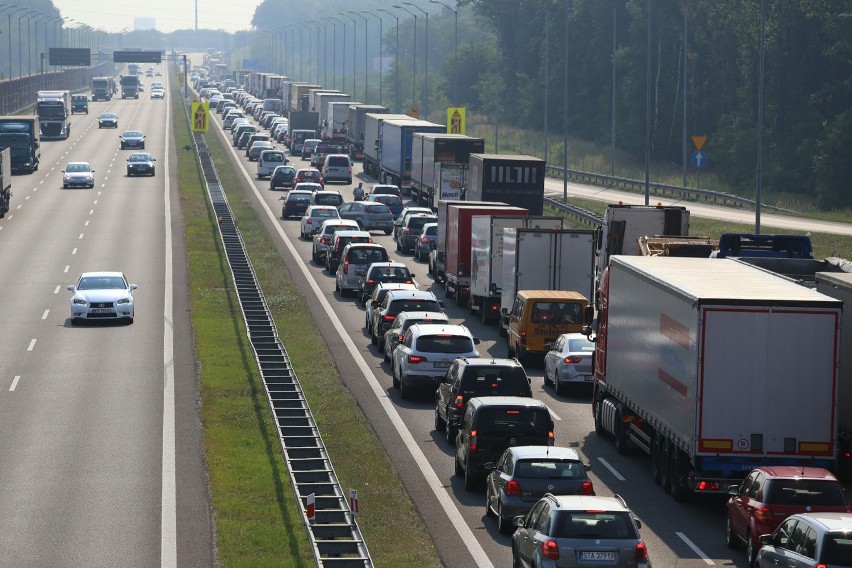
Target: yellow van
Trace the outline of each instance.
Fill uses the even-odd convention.
[[[511,311],[508,317],[507,337],[508,349],[508,356],[522,358],[529,354],[544,355],[547,351],[546,345],[554,343],[561,334],[581,331],[584,318],[584,310],[588,304],[588,299],[576,291],[532,290],[519,290],[517,294]]]

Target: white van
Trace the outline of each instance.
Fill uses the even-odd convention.
[[[259,156],[257,164],[257,179],[269,178],[277,166],[287,165],[288,161],[284,152],[280,150],[263,150]]]

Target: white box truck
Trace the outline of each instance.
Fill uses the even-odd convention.
[[[597,333],[595,337],[593,413],[596,433],[612,435],[620,453],[634,445],[650,455],[651,477],[678,501],[697,493],[724,493],[758,465],[799,465],[834,469],[836,458],[837,390],[841,308],[840,301],[765,271],[732,260],[667,257],[613,256],[599,284]]]

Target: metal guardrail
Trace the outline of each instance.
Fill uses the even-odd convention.
[[[756,201],[728,193],[705,189],[693,188],[650,182],[648,187],[657,195],[677,195],[682,199],[697,199],[702,198],[706,201],[711,201],[716,203],[755,207]],[[590,184],[637,192],[644,192],[645,186],[645,181],[576,170],[568,169],[556,166],[546,165],[546,170],[563,176],[567,173],[569,179]],[[762,203],[761,207],[791,214],[796,212],[790,210]]]
[[[544,201],[545,204],[556,208],[563,212],[568,214],[582,221],[593,225],[600,228],[603,224],[603,219],[599,216],[582,208],[549,198],[545,196]]]
[[[232,275],[251,346],[278,431],[280,443],[317,565],[321,567],[372,568],[373,562],[333,467],[312,414],[285,349],[278,336],[276,328],[250,262],[243,242],[202,135],[196,133],[194,140],[209,196],[218,219],[221,238]],[[314,495],[314,521],[310,522],[308,514],[308,495]]]

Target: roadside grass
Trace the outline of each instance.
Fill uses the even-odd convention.
[[[222,566],[312,566],[313,560],[264,392],[245,333],[217,229],[198,168],[179,93],[173,93],[182,203],[186,224],[192,316],[201,383],[202,418],[217,535],[218,555]],[[321,433],[343,489],[357,488],[361,505],[357,520],[376,566],[437,566],[441,565],[430,538],[387,455],[354,398],[343,383],[328,349],[261,220],[257,217],[226,152],[215,133],[206,134],[206,141],[250,256],[251,262]]]
[[[823,233],[811,232],[814,258],[820,259],[833,256],[852,260],[852,236]],[[690,219],[690,234],[697,236],[706,236],[717,239],[722,233],[730,232],[741,233],[754,233],[754,225],[739,224],[700,218],[693,215]],[[573,198],[569,198],[569,203],[600,215],[605,211],[607,204],[603,202]],[[801,231],[771,228],[765,228],[762,232],[766,234],[801,234]],[[589,226],[570,217],[566,217],[568,225],[577,228],[589,228]],[[554,208],[546,207],[547,214],[560,215],[559,211]]]

